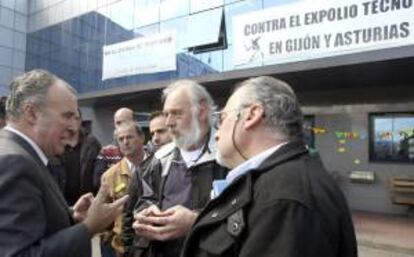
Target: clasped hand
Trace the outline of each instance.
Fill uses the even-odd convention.
[[[141,237],[151,240],[165,241],[183,237],[188,233],[195,221],[198,215],[197,213],[180,205],[174,206],[162,212],[156,205],[151,205],[151,206],[139,212],[134,215],[135,221],[133,225],[136,234]]]

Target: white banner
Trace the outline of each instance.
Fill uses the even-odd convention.
[[[132,75],[176,70],[176,51],[175,42],[176,44],[175,34],[171,32],[171,33],[158,34],[153,36],[142,37],[103,47],[103,63],[102,80]]]
[[[233,23],[234,29],[234,66],[240,68],[254,64],[265,65],[306,60],[365,51],[382,49],[414,44],[414,0],[332,0],[316,1],[304,1],[263,10],[234,17]]]

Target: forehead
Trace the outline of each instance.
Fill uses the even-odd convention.
[[[182,110],[187,109],[191,106],[189,95],[189,94],[186,89],[182,88],[180,88],[170,93],[167,97],[164,104],[164,110],[173,110],[178,109]]]
[[[133,126],[122,126],[118,128],[116,132],[117,136],[117,137],[128,136],[139,136],[137,132],[135,127]]]
[[[160,127],[165,127],[166,125],[166,117],[164,116],[158,116],[156,117],[151,120],[149,125],[150,129],[155,128],[153,129]]]
[[[59,110],[71,111],[75,114],[77,114],[78,113],[77,108],[77,103],[76,96],[68,89],[64,83],[64,82],[58,80],[49,88],[46,99],[49,103]]]
[[[131,114],[129,112],[125,111],[121,111],[117,113],[116,113],[114,117],[114,119],[118,121],[123,120],[127,120],[132,119]]]

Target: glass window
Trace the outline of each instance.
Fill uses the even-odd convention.
[[[382,114],[371,114],[369,119],[370,133],[370,160],[373,161],[400,162],[414,162],[414,114],[410,113],[386,113]]]
[[[1,66],[0,67],[0,85],[7,85],[11,82],[12,78],[12,69],[7,67]]]
[[[0,25],[10,28],[13,28],[14,26],[14,12],[6,8],[1,8],[0,11]]]
[[[134,27],[140,27],[151,24],[151,23],[155,23],[159,21],[160,0],[136,0],[135,3],[135,14]]]
[[[21,32],[25,33],[27,30],[27,17],[21,14],[17,13],[15,13],[15,29]]]
[[[135,29],[134,32],[135,37],[146,36],[150,35],[157,34],[160,32],[160,25],[159,23]]]
[[[21,13],[26,15],[27,13],[28,15],[28,1],[26,0],[15,0],[15,10]]]
[[[25,53],[20,51],[14,51],[13,58],[13,66],[15,69],[24,70],[25,66]]]
[[[121,0],[123,1],[116,2],[108,6],[110,13],[108,18],[110,18],[112,22],[116,23],[117,24],[123,28],[127,30],[131,30],[134,26],[134,0]]]
[[[6,7],[13,10],[15,9],[15,0],[2,0],[0,1],[2,6]]]
[[[15,48],[19,50],[26,51],[26,34],[18,32],[14,32],[14,42]]]
[[[174,31],[176,32],[176,49],[177,53],[186,52],[185,46],[187,34],[187,25],[188,16],[183,17],[166,21],[160,23],[160,31],[161,33],[165,32]]]
[[[260,0],[249,0],[245,1],[239,2],[226,6],[225,9],[225,19],[227,38],[228,44],[231,45],[233,40],[233,17],[241,14],[255,11],[263,9],[262,8],[262,1]]]
[[[12,30],[5,28],[1,26],[0,27],[0,46],[14,47],[13,46],[13,35]]]
[[[175,18],[189,14],[189,0],[161,0],[160,9],[160,20],[165,20],[173,18]]]
[[[208,73],[222,72],[223,70],[223,50],[216,50],[218,51],[214,51],[197,54],[193,55],[201,62],[200,64],[204,70]]]
[[[215,9],[199,13],[189,16],[187,26],[187,33],[185,47],[191,47],[205,45],[218,42],[219,37],[220,27],[223,13],[222,8]]]
[[[223,6],[224,2],[224,0],[190,0],[190,12],[193,13],[194,13],[209,9],[214,8],[219,6]]]
[[[268,8],[273,7],[278,5],[294,3],[300,1],[298,0],[263,0],[263,2],[264,8]]]
[[[12,49],[4,47],[0,47],[0,65],[4,66],[8,66],[12,64]]]

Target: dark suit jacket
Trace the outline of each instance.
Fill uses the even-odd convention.
[[[91,247],[90,236],[85,225],[81,223],[74,225],[69,208],[56,183],[32,147],[21,137],[7,130],[0,130],[0,257],[22,256],[29,257],[33,256],[40,257],[91,257]]]

